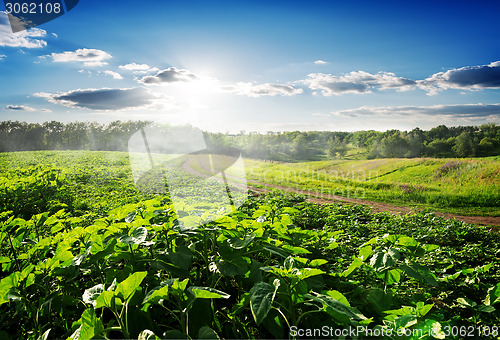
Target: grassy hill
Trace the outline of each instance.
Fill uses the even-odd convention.
[[[489,157],[487,158],[459,159],[454,158],[446,159],[421,158],[407,159],[345,160],[292,163],[274,163],[255,161],[248,161],[248,179],[253,182],[275,184],[304,190],[311,194],[334,195],[407,205],[412,205],[422,208],[431,208],[439,211],[466,214],[481,214],[495,216],[500,215],[500,157]]]

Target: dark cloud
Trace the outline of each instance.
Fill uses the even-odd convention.
[[[472,66],[449,70],[445,72],[437,73],[426,79],[420,82],[420,86],[430,92],[434,93],[441,90],[448,89],[464,89],[468,90],[479,89],[496,89],[500,88],[500,61],[496,61],[488,65]]]
[[[174,67],[169,68],[164,70],[160,70],[156,75],[152,76],[146,76],[140,79],[139,82],[145,84],[150,85],[169,84],[169,83],[194,81],[199,79],[199,77],[185,69],[178,69]]]
[[[27,106],[21,105],[8,105],[3,108],[4,110],[21,111],[34,111],[36,110],[32,108]]]
[[[34,94],[37,96],[46,98],[49,102],[75,108],[84,108],[94,110],[115,111],[119,110],[130,109],[154,105],[159,98],[143,87],[138,88],[110,89],[109,88],[97,89],[82,89],[70,91],[63,93],[52,94],[46,93],[42,93]]]

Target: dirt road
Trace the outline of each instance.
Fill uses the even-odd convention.
[[[327,195],[323,195],[319,193],[315,193],[311,196],[309,192],[293,188],[263,183],[248,182],[249,189],[258,192],[264,193],[276,190],[284,191],[292,193],[304,194],[307,198],[307,201],[315,203],[326,203],[339,202],[364,205],[370,207],[373,212],[389,212],[395,214],[409,214],[417,212],[414,208],[403,206],[398,206],[390,204],[372,201],[361,199],[349,198],[341,196]],[[437,215],[452,219],[463,221],[467,223],[500,227],[500,217],[480,216],[469,216],[447,213],[435,212]],[[256,187],[255,185],[266,186],[267,188]]]

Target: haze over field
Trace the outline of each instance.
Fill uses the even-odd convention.
[[[13,34],[2,3],[0,11],[0,120],[15,120],[31,122],[58,121],[94,121],[106,123],[116,120],[151,120],[182,124],[188,123],[211,132],[311,130],[410,130],[416,127],[427,129],[443,124],[449,126],[500,123],[500,55],[498,15],[500,3],[487,1],[465,2],[415,2],[410,4],[358,1],[341,4],[330,1],[189,1],[104,2],[84,0],[69,13],[37,28]]]

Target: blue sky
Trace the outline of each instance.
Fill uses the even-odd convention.
[[[500,5],[498,1],[454,2],[295,1],[103,1],[81,0],[72,11],[48,23],[27,31],[12,33],[5,12],[0,12],[0,119],[39,122],[51,120],[72,121],[154,120],[179,124],[189,123],[205,130],[223,132],[305,130],[342,130],[346,131],[427,128],[439,125],[475,125],[500,122],[500,28],[497,22]]]

